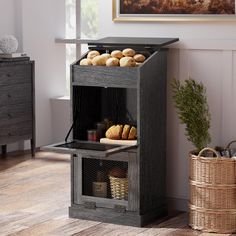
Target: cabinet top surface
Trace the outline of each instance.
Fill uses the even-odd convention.
[[[160,48],[164,46],[166,46],[175,42],[179,41],[179,39],[177,38],[145,38],[127,37],[108,37],[100,39],[89,42],[88,41],[88,45],[109,45],[107,46],[111,45],[128,46],[128,45],[133,46],[152,47],[156,47]]]
[[[29,57],[23,57],[25,58],[21,57],[23,58],[0,58],[0,68],[1,66],[10,65],[25,64],[27,64],[32,63],[32,62]]]

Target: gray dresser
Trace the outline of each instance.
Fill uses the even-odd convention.
[[[6,156],[7,148],[7,144],[8,144],[24,140],[31,140],[31,152],[33,157],[35,154],[35,118],[34,103],[35,105],[34,96],[34,61],[30,61],[28,57],[24,58],[6,59],[0,59],[0,144],[2,148],[2,154]]]

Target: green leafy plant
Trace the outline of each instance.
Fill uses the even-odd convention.
[[[175,104],[176,109],[177,108],[178,112],[178,116],[181,123],[186,125],[185,132],[186,130],[186,135],[189,141],[193,143],[193,144],[197,149],[199,151],[210,143],[211,139],[209,132],[211,118],[207,101],[206,94],[206,90],[202,83],[198,83],[192,79],[185,80],[183,83],[175,79],[171,83],[172,87],[173,97]]]

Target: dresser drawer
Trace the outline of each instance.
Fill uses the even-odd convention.
[[[0,126],[1,127],[15,124],[23,122],[31,122],[33,118],[32,115],[32,103],[27,103],[23,104],[11,105],[0,107]],[[0,133],[2,132],[0,127],[0,131]]]
[[[3,106],[18,104],[26,103],[30,103],[32,99],[32,85],[29,83],[25,83],[18,86],[1,86],[0,89],[0,108]]]
[[[5,125],[1,126],[0,124],[0,144],[5,144],[23,139],[28,139],[32,138],[32,121],[25,121],[27,122],[23,122],[10,125],[6,126]]]
[[[31,82],[32,74],[32,66],[29,62],[29,64],[8,65],[2,66],[0,69],[0,87],[2,86],[19,84],[24,83],[29,83]]]

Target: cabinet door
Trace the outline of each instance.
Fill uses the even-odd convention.
[[[44,150],[52,151],[61,153],[70,154],[75,154],[83,156],[101,157],[106,157],[116,153],[131,149],[137,146],[137,145],[128,146],[124,145],[117,145],[105,144],[96,142],[80,141],[76,140],[71,142],[66,143],[66,142],[62,143],[54,144],[42,147],[41,149]]]

